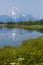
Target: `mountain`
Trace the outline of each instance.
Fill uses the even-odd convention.
[[[18,22],[19,21],[25,21],[32,20],[36,20],[38,19],[33,16],[29,14],[25,14],[27,15],[20,13],[22,12],[18,11],[18,9],[14,7],[14,9],[13,7],[10,11],[9,9],[8,15],[12,17],[14,20],[14,21]]]
[[[33,16],[28,14],[27,14],[25,18],[26,18],[27,22],[29,20],[36,20],[38,19]]]
[[[0,22],[15,22],[13,21],[17,22],[24,21],[32,20],[36,20],[36,18],[34,16],[30,15],[25,15],[18,11],[17,8],[13,7],[15,8],[12,8],[12,9],[8,11],[9,12],[5,14],[7,15],[2,14],[4,15],[0,15]]]
[[[15,20],[11,17],[7,15],[0,15],[0,22],[11,22]]]

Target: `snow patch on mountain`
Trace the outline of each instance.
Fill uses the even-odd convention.
[[[4,15],[0,15],[0,21],[3,22],[11,22],[12,20],[12,22],[16,21],[14,22],[25,21],[31,20],[35,20],[37,19],[33,16],[28,14],[26,15],[22,13],[15,7],[11,8],[13,9],[9,9],[8,13],[5,14],[7,15],[2,14]]]

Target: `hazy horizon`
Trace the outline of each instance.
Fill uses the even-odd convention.
[[[17,11],[21,11],[19,12],[25,14],[30,14],[34,16],[35,17],[39,18],[43,18],[43,7],[42,9],[43,4],[43,0],[0,0],[0,15],[3,14],[8,13],[8,11],[14,7],[15,7],[19,10]]]

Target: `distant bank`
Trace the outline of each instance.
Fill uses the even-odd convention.
[[[3,27],[14,28],[18,28],[31,29],[43,29],[43,20],[39,20],[35,21],[30,21],[18,22],[9,22],[3,23],[5,22],[0,22],[0,28]]]

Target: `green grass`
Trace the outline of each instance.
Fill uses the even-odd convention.
[[[30,21],[18,22],[5,22],[7,23],[0,22],[0,27],[4,27],[11,28],[18,28],[31,29],[35,29],[35,30],[39,29],[43,29],[43,19],[41,20],[34,21]]]
[[[22,41],[20,46],[16,47],[5,46],[4,48],[0,48],[0,65],[5,65],[6,62],[8,64],[6,65],[11,65],[9,63],[13,62],[17,64],[15,65],[17,65],[18,62],[19,64],[20,65],[43,65],[43,37],[38,37],[40,38],[31,39]],[[22,58],[22,60],[19,59]],[[24,60],[23,61],[23,59],[24,59]]]
[[[2,27],[13,28],[21,28],[33,30],[43,29],[43,25],[30,25],[18,24],[0,24],[0,29]]]
[[[15,25],[15,28],[19,28],[30,29],[35,30],[39,29],[43,29],[43,25]]]

